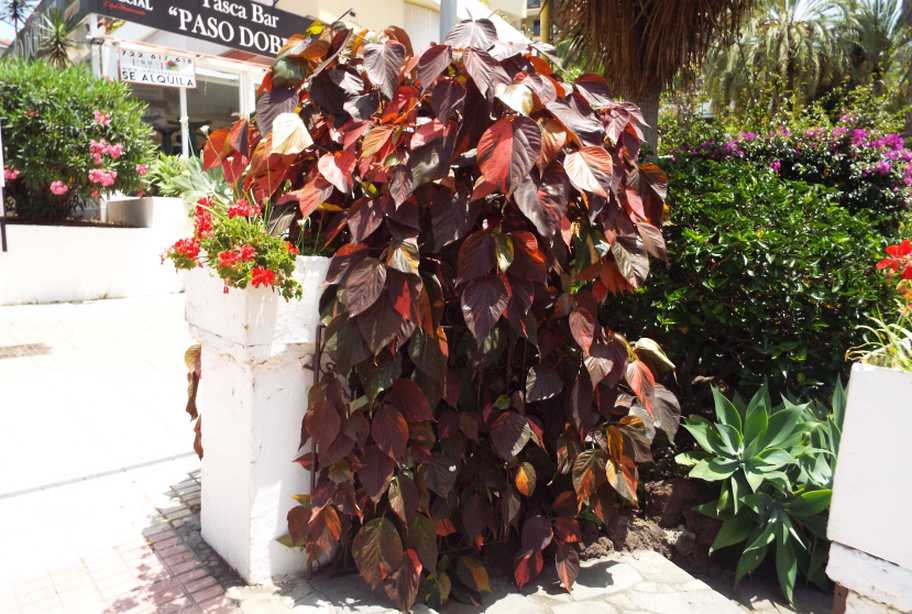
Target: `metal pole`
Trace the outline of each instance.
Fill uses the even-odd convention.
[[[540,40],[544,43],[551,43],[551,0],[542,0],[542,4],[539,17],[540,29]]]
[[[102,77],[101,66],[101,48],[97,43],[100,35],[98,25],[98,16],[91,12],[88,16],[88,35],[90,46],[91,68],[93,76],[97,78]]]
[[[0,175],[0,249],[4,252],[8,252],[6,232],[5,206],[4,202],[3,189],[5,186],[5,175]],[[2,132],[2,125],[0,125],[0,169],[5,168],[3,155]]]
[[[319,381],[322,355],[322,347],[323,325],[319,324],[316,330],[315,343],[315,351],[313,359],[313,386]],[[309,495],[312,499],[316,484],[317,458],[317,444],[315,439],[311,438],[311,462]],[[313,561],[309,552],[306,564],[306,576],[308,579],[312,577],[313,569]]]
[[[452,28],[458,21],[457,8],[458,10],[458,0],[440,0],[440,41],[442,42]]]
[[[189,158],[190,143],[189,124],[187,96],[186,88],[181,87],[179,90],[180,112],[180,118],[179,120],[181,132],[181,148],[183,158]]]

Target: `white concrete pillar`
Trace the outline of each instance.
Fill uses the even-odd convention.
[[[307,406],[307,393],[313,377],[311,366],[319,321],[318,303],[329,260],[321,257],[299,257],[296,276],[304,287],[303,300],[287,302],[268,289],[232,289],[224,295],[222,282],[208,270],[196,269],[186,279],[186,317],[192,334],[202,343],[202,368],[197,403],[202,419],[202,442],[204,453],[202,464],[201,526],[203,538],[249,583],[265,583],[277,576],[303,571],[307,556],[301,551],[283,546],[275,540],[287,533],[286,514],[296,503],[291,496],[309,492],[310,474],[292,461],[297,457],[301,423]]]
[[[827,534],[832,543],[827,571],[828,576],[848,590],[846,612],[912,612],[912,533],[908,529],[912,499],[908,469],[909,435],[912,431],[912,373],[869,365],[854,364],[852,370],[847,393],[847,402],[839,453],[836,465]]]

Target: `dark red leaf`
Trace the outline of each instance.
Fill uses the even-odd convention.
[[[564,160],[564,168],[571,183],[578,190],[598,195],[608,199],[613,180],[613,162],[610,154],[602,146],[589,146],[567,155]]]
[[[536,515],[526,519],[523,525],[521,540],[523,550],[544,550],[551,543],[553,536],[551,521],[542,515]]]
[[[367,239],[370,236],[379,228],[383,221],[385,213],[384,201],[380,199],[372,200],[365,198],[361,198],[353,204],[348,213],[347,224],[353,241],[360,243]]]
[[[510,461],[519,454],[531,438],[532,432],[526,417],[514,411],[504,411],[495,421],[491,427],[491,439],[496,453],[505,460]]]
[[[564,543],[578,543],[582,540],[579,522],[576,518],[568,516],[561,516],[554,519],[554,530],[559,542]]]
[[[543,556],[541,551],[523,550],[516,558],[514,564],[514,579],[516,586],[520,589],[537,577],[543,569]]]
[[[486,181],[506,193],[526,182],[529,174],[539,155],[541,147],[541,133],[537,123],[532,119],[525,117],[503,117],[485,131],[478,142],[478,165]]]
[[[511,80],[501,63],[486,52],[479,49],[467,49],[463,55],[463,60],[466,71],[472,79],[482,96],[489,98],[493,95],[497,84],[509,84]]]
[[[405,453],[409,432],[408,424],[402,414],[390,405],[384,403],[374,414],[371,427],[371,436],[378,447],[396,461],[400,461]]]
[[[292,112],[298,103],[298,95],[294,89],[282,87],[283,88],[274,88],[269,91],[265,92],[257,98],[256,105],[256,122],[259,132],[264,135],[268,134],[271,130],[273,121],[279,114],[287,112]]]
[[[590,348],[590,355],[584,358],[584,363],[589,374],[593,388],[598,387],[600,383],[605,382],[607,386],[614,387],[623,375],[627,359],[627,350],[620,342],[613,340],[608,343],[596,342]]]
[[[465,105],[466,93],[466,89],[457,79],[446,78],[437,82],[432,92],[430,103],[431,107],[439,121],[445,123],[452,117],[462,110]]]
[[[451,29],[444,41],[447,44],[457,48],[467,48],[472,47],[486,49],[493,45],[497,38],[497,30],[493,23],[488,19],[473,20],[469,19],[460,22]]]
[[[406,542],[409,548],[413,548],[417,553],[424,567],[431,574],[435,573],[437,564],[438,554],[437,538],[434,523],[428,516],[419,513],[414,516],[408,525],[407,537]]]
[[[563,381],[555,368],[548,365],[538,365],[530,368],[527,376],[525,388],[527,403],[550,399],[559,394],[563,389]]]
[[[417,598],[422,568],[418,553],[413,549],[407,549],[401,567],[388,577],[384,582],[384,590],[397,607],[403,612],[410,611]]]
[[[478,343],[482,342],[507,308],[510,296],[508,291],[502,280],[498,276],[491,275],[474,281],[466,285],[461,295],[461,305],[464,320]]]
[[[495,245],[491,232],[480,230],[467,237],[460,246],[457,261],[458,283],[463,283],[484,277],[491,273],[496,265]]]
[[[655,393],[655,377],[647,365],[642,360],[635,360],[627,364],[625,376],[626,381],[642,405],[650,415],[654,415],[653,404]]]
[[[365,257],[353,265],[348,272],[339,292],[339,299],[346,307],[350,317],[356,316],[368,310],[382,294],[386,283],[387,266],[372,257]]]
[[[358,568],[360,574],[372,588],[377,588],[381,582],[401,566],[403,559],[403,551],[401,539],[394,524],[383,516],[367,522],[359,531],[352,542],[352,556]]]
[[[368,497],[376,502],[384,494],[395,469],[395,462],[376,446],[371,445],[365,449],[362,467],[358,469],[357,475]]]
[[[573,545],[563,544],[559,544],[555,556],[555,563],[558,575],[560,579],[561,585],[566,591],[570,592],[575,581],[579,573],[580,567],[579,553]]]
[[[304,421],[306,430],[321,448],[325,448],[331,445],[338,435],[341,428],[341,418],[337,409],[326,400],[318,400],[315,405],[310,407],[305,415]]]
[[[382,94],[388,99],[392,99],[399,82],[400,73],[406,57],[406,47],[401,43],[394,40],[388,40],[383,43],[366,45],[364,49],[364,66],[372,83],[379,88]]]
[[[405,526],[414,518],[417,511],[419,494],[413,479],[401,473],[390,482],[388,491],[388,495],[391,508],[401,520]]]
[[[582,503],[588,502],[601,484],[605,482],[604,464],[606,459],[601,449],[588,449],[579,453],[573,465],[572,474],[573,485],[578,499]]]
[[[449,45],[443,44],[434,44],[429,47],[421,56],[416,69],[416,73],[423,92],[432,86],[437,78],[448,68],[452,61],[452,49]]]
[[[568,129],[573,136],[584,145],[599,146],[604,142],[605,132],[601,122],[594,116],[581,114],[578,110],[564,102],[555,101],[546,104],[546,108]]]
[[[424,392],[413,380],[405,379],[397,379],[387,394],[386,400],[403,413],[409,423],[433,420],[433,414],[430,405]]]
[[[353,183],[353,172],[357,161],[354,154],[348,150],[324,154],[318,161],[318,168],[322,176],[337,189],[341,192],[347,194],[351,192]]]
[[[356,318],[358,328],[371,354],[375,356],[395,339],[409,321],[403,319],[390,303],[386,294],[382,294],[370,308]]]

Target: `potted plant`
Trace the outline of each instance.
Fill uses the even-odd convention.
[[[831,579],[848,589],[848,607],[870,606],[871,601],[902,611],[912,610],[912,536],[899,528],[907,521],[912,499],[909,489],[901,486],[905,481],[906,448],[912,427],[912,304],[905,302],[912,298],[912,243],[906,240],[887,248],[887,257],[877,265],[897,281],[897,288],[903,299],[897,316],[892,322],[877,318],[868,329],[868,342],[848,355],[859,360],[853,366],[849,384],[842,444],[835,474],[832,505],[827,533],[833,544],[827,572]]]

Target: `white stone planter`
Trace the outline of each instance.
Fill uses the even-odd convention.
[[[912,531],[908,525],[912,516],[912,480],[909,476],[909,451],[912,444],[912,373],[855,363],[849,382],[846,413],[835,476],[827,535],[832,542],[827,572],[831,579],[849,589],[846,612],[889,611],[912,612]]]
[[[287,302],[269,289],[232,289],[224,295],[222,282],[208,270],[196,269],[186,279],[186,316],[191,332],[202,343],[202,370],[197,404],[202,418],[202,442],[204,453],[202,464],[201,526],[204,539],[249,583],[266,583],[274,577],[304,570],[307,556],[275,541],[287,532],[286,514],[296,503],[291,496],[309,492],[310,474],[292,461],[298,454],[300,427],[307,405],[307,393],[313,379],[312,362],[319,319],[318,304],[330,259],[319,257],[298,257],[296,276],[304,288],[303,300]]]
[[[137,228],[149,228],[157,226],[170,226],[178,229],[184,228],[186,232],[182,233],[189,235],[192,228],[188,218],[187,208],[182,198],[173,197],[143,197],[108,201],[106,205],[106,214],[108,223]]]
[[[147,228],[134,228],[8,224],[7,231],[9,252],[0,252],[0,305],[43,303],[157,295],[179,292],[183,288],[182,278],[168,261],[162,263],[161,256],[175,240],[189,234],[182,225],[157,225]]]

